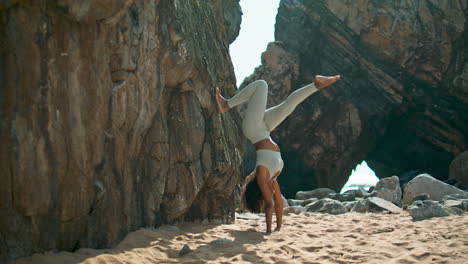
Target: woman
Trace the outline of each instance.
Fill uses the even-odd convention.
[[[265,211],[267,228],[266,232],[271,234],[273,203],[272,199],[274,196],[275,202],[275,208],[277,220],[277,226],[275,231],[279,231],[282,225],[283,207],[281,193],[277,179],[283,167],[283,163],[278,145],[271,139],[270,134],[286,117],[292,113],[296,106],[312,94],[318,90],[328,86],[340,79],[340,75],[329,77],[317,75],[313,83],[299,89],[290,94],[286,100],[279,105],[266,109],[267,102],[268,88],[267,83],[262,80],[258,80],[250,84],[240,91],[233,97],[227,100],[220,93],[219,88],[216,88],[216,99],[219,111],[223,113],[240,104],[247,103],[247,107],[245,113],[242,124],[242,129],[244,134],[252,143],[255,146],[257,158],[256,170],[247,177],[242,192],[242,198],[244,206],[248,209],[253,212],[259,213],[264,205]]]

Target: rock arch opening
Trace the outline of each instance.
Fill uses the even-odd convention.
[[[347,181],[343,187],[340,192],[343,193],[349,190],[357,189],[360,187],[367,189],[376,184],[379,180],[374,171],[370,168],[365,160],[358,164],[357,164],[355,169],[353,169]]]

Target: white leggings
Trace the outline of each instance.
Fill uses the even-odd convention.
[[[246,108],[242,124],[242,129],[245,136],[253,143],[270,137],[270,132],[276,128],[284,119],[292,113],[296,106],[317,90],[314,83],[310,84],[299,89],[290,94],[285,101],[276,106],[266,109],[268,92],[268,84],[263,80],[257,80],[250,84],[240,91],[233,97],[228,100],[229,107],[232,108],[243,103],[247,103],[247,110]]]

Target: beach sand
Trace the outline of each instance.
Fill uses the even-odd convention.
[[[468,263],[468,214],[417,221],[413,221],[406,213],[400,214],[374,213],[361,214],[356,212],[337,216],[317,213],[306,213],[298,215],[285,215],[283,230],[268,235],[262,233],[265,229],[265,221],[263,215],[237,214],[235,223],[228,225],[207,225],[192,223],[185,223],[178,226],[179,230],[173,227],[165,226],[155,229],[141,229],[131,233],[113,249],[96,250],[83,248],[73,253],[65,252],[38,254],[12,262],[16,264],[32,263],[43,264],[84,263],[88,264],[169,263],[341,263]],[[193,252],[180,256],[179,251],[187,244]],[[230,240],[219,241],[222,238]],[[211,243],[216,240],[220,243]]]

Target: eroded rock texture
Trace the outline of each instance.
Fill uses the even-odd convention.
[[[343,186],[353,168],[364,159],[381,179],[413,170],[424,170],[439,179],[447,179],[449,163],[454,157],[468,148],[468,79],[466,0],[411,0],[389,1],[367,0],[351,1],[340,0],[297,1],[282,1],[276,23],[275,43],[271,43],[262,57],[262,64],[244,83],[257,79],[266,79],[271,88],[269,106],[281,101],[292,91],[312,81],[315,74],[331,75],[340,73],[343,78],[335,85],[313,95],[297,109],[273,135],[279,142],[285,159],[285,168],[279,180],[288,197],[300,189],[310,189],[314,187],[327,187],[338,190]]]
[[[52,249],[71,250],[81,247],[108,247],[134,229],[182,220],[206,219],[218,222],[233,221],[235,186],[239,180],[243,139],[237,125],[240,117],[233,112],[222,116],[217,113],[213,95],[215,86],[222,86],[234,93],[235,80],[228,48],[238,34],[241,14],[238,0],[189,1],[101,0],[74,1],[70,0],[40,0],[18,1],[8,0],[0,5],[0,261]]]

